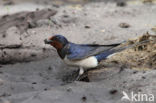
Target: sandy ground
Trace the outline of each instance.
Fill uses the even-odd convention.
[[[124,68],[123,72],[119,72],[121,68],[117,66],[109,69],[106,68],[99,76],[90,76],[90,82],[79,82],[81,81],[74,82],[72,76],[69,78],[72,73],[79,68],[74,67],[70,67],[63,63],[61,59],[58,56],[55,49],[49,46],[44,44],[43,40],[46,38],[55,34],[61,34],[67,37],[71,41],[77,43],[89,43],[108,44],[126,41],[126,40],[142,35],[148,31],[148,32],[154,35],[156,34],[151,30],[156,24],[156,5],[148,3],[147,4],[137,1],[128,1],[126,6],[117,6],[117,2],[90,2],[84,5],[74,5],[68,4],[62,5],[62,2],[58,2],[54,4],[50,1],[46,0],[46,2],[40,1],[36,1],[23,3],[17,0],[14,4],[6,5],[1,1],[0,12],[1,17],[0,20],[0,57],[0,103],[74,103],[131,103],[136,103],[133,101],[121,101],[122,91],[126,91],[129,95],[132,91],[138,94],[138,92],[142,93],[153,94],[156,96],[156,90],[155,69],[149,70],[137,70],[129,68]],[[37,12],[44,8],[51,8],[50,12],[46,9],[44,13],[34,14],[34,12]],[[150,102],[143,101],[139,103],[148,103]],[[125,26],[121,23],[126,23],[126,26]],[[13,13],[19,13],[19,15],[15,14]],[[49,13],[51,15],[45,15]],[[66,80],[68,76],[69,80]]]

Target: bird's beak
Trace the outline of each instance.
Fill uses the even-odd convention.
[[[44,41],[45,44],[51,44],[52,42],[52,40],[46,39]]]

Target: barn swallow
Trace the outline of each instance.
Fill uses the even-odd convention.
[[[103,60],[104,60],[110,57],[116,53],[121,51],[125,49],[125,47],[123,48],[116,48],[117,46],[121,44],[121,43],[107,45],[89,44],[76,44],[69,41],[63,36],[61,35],[55,35],[47,39],[44,40],[45,44],[49,44],[55,48],[56,48],[58,54],[63,61],[67,64],[73,66],[78,66],[80,68],[79,73],[79,75],[81,75],[83,74],[85,69],[92,68],[93,68],[97,67],[100,61]]]

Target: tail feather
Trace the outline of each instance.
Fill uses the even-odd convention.
[[[120,45],[126,42],[127,41],[123,41],[119,43],[109,44],[104,45],[94,44],[82,44],[82,46],[86,46],[97,47],[115,47]]]
[[[140,45],[144,43],[149,42],[149,40],[145,40],[134,44],[122,47],[115,47],[106,51],[103,52],[97,55],[96,56],[96,57],[99,63],[102,59],[103,60],[106,59],[118,52],[120,52],[126,49],[136,47],[134,46]]]

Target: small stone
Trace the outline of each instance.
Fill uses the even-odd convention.
[[[34,84],[38,84],[35,82],[31,83]]]
[[[3,34],[2,37],[5,38],[6,36],[6,34]]]
[[[140,89],[137,91],[142,92],[142,90]]]
[[[67,88],[67,92],[71,92],[73,90],[71,88]]]
[[[119,91],[115,89],[112,90],[110,90],[110,94],[112,94],[112,95],[117,93]]]
[[[49,89],[45,88],[44,91],[47,91]]]
[[[36,57],[37,55],[33,53],[32,52],[31,57]]]
[[[22,40],[21,36],[20,39],[21,40]]]
[[[37,8],[36,7],[36,11],[39,11],[41,9]]]
[[[142,79],[146,79],[146,77],[142,76]]]
[[[46,48],[42,48],[43,52],[47,51],[46,50]]]
[[[123,7],[127,5],[126,2],[117,2],[117,6]]]
[[[63,15],[64,18],[68,18],[70,16],[66,15]]]
[[[133,71],[133,74],[135,74],[139,71]]]
[[[121,23],[118,25],[122,28],[129,28],[131,26],[129,24],[125,23]]]
[[[59,8],[60,6],[56,4],[51,5],[56,8]]]
[[[48,69],[49,71],[53,69],[49,66]]]
[[[128,82],[127,81],[123,81],[124,84]]]
[[[88,97],[84,96],[80,99],[84,102],[88,99],[86,98]]]
[[[91,27],[86,25],[85,28],[87,29],[91,28]]]
[[[35,28],[36,26],[36,24],[32,22],[28,22],[28,28]]]

